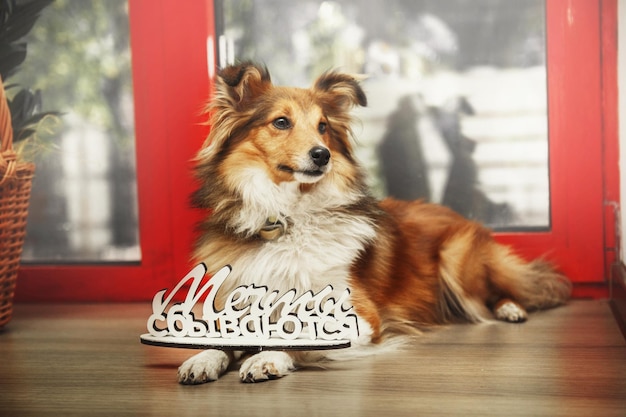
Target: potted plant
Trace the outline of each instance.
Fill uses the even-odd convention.
[[[0,329],[10,320],[13,308],[13,297],[25,234],[29,199],[35,168],[34,164],[24,159],[24,153],[30,143],[36,139],[38,126],[46,117],[57,116],[56,112],[41,112],[41,93],[18,85],[6,83],[8,78],[16,72],[25,59],[27,50],[23,38],[32,28],[44,8],[54,0],[35,0],[19,3],[15,0],[0,0],[0,235]]]

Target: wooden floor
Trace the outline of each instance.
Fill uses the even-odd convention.
[[[451,326],[426,334],[409,350],[342,363],[333,369],[300,371],[279,380],[256,384],[240,383],[235,371],[216,382],[198,386],[181,386],[176,381],[176,368],[193,351],[145,346],[138,342],[151,308],[149,304],[97,305],[17,305],[12,322],[0,334],[0,416],[221,416],[496,416],[626,416],[626,345],[605,301],[576,301],[566,307],[533,315],[526,324],[491,324]]]

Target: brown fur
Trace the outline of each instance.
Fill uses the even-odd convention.
[[[405,202],[388,199],[378,202],[368,195],[363,172],[355,160],[350,139],[350,109],[355,105],[366,105],[366,98],[357,81],[351,76],[332,72],[322,75],[310,90],[273,86],[267,69],[249,62],[221,70],[214,98],[210,107],[212,132],[197,158],[197,173],[202,185],[194,197],[196,206],[212,211],[203,225],[195,256],[213,270],[273,243],[262,239],[255,228],[240,225],[240,214],[249,202],[243,186],[250,179],[249,170],[253,168],[267,176],[277,186],[294,181],[299,159],[313,146],[320,143],[331,152],[332,168],[319,182],[300,182],[300,195],[313,195],[319,187],[357,196],[347,204],[332,204],[310,216],[350,215],[372,225],[376,237],[365,239],[362,248],[350,263],[348,283],[353,292],[351,300],[358,315],[369,323],[373,330],[372,340],[378,340],[386,329],[397,323],[412,323],[419,326],[462,321],[484,320],[505,301],[513,300],[517,306],[532,310],[552,307],[564,303],[570,295],[571,283],[548,264],[541,261],[526,262],[492,239],[489,229],[464,218],[447,208],[421,202]],[[281,130],[272,125],[272,121],[284,116],[293,122],[292,128]],[[279,281],[289,277],[275,277]],[[285,218],[288,229],[290,219]]]

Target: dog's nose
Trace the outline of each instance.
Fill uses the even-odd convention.
[[[313,161],[318,167],[322,167],[328,164],[330,157],[330,152],[327,148],[320,146],[316,146],[309,150],[309,154]]]

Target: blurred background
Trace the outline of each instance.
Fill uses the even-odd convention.
[[[332,1],[236,0],[221,2],[219,56],[221,66],[243,59],[251,59],[266,63],[276,84],[307,86],[323,71],[334,69],[369,76],[363,85],[368,97],[368,107],[356,110],[355,132],[359,158],[369,171],[374,192],[380,197],[388,195],[404,199],[420,198],[447,205],[466,216],[481,221],[498,230],[549,228],[549,201],[545,29],[545,6],[543,0],[391,0],[387,1],[343,0]]]
[[[500,230],[542,230],[550,228],[544,0],[424,0],[352,1],[227,0],[215,2],[218,59],[220,67],[246,58],[266,63],[276,84],[307,87],[324,70],[335,69],[369,76],[363,83],[370,105],[356,110],[355,136],[358,157],[369,172],[372,189],[378,197],[421,198],[450,206],[462,214]],[[133,101],[127,0],[57,0],[44,10],[27,38],[29,57],[9,82],[27,85],[43,91],[43,109],[63,112],[61,125],[56,127],[51,147],[39,154],[22,261],[29,263],[138,262],[141,258],[138,233]]]

